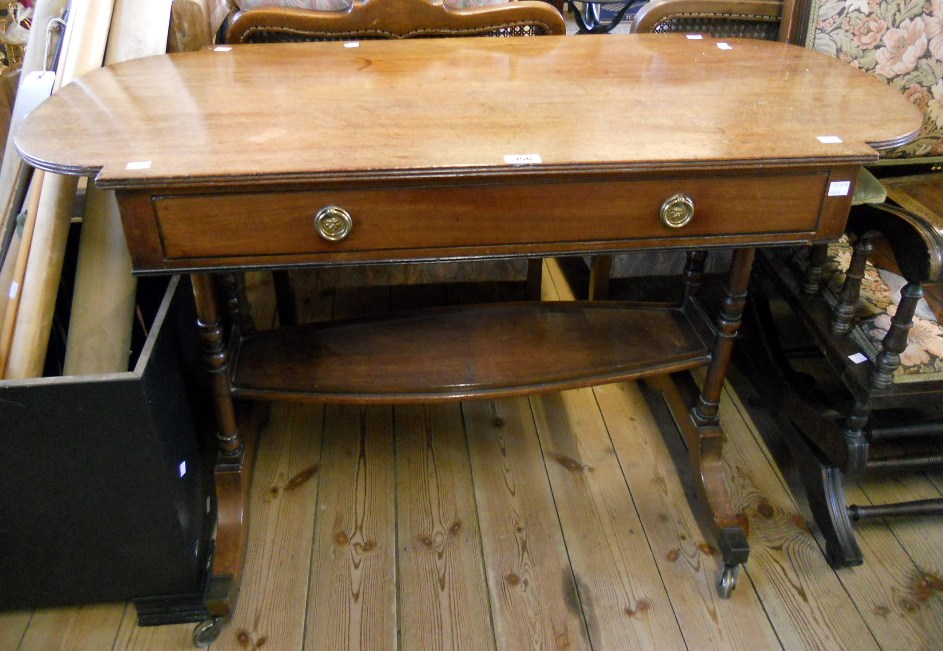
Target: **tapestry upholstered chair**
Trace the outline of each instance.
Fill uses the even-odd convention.
[[[220,39],[229,44],[311,41],[334,41],[476,36],[497,37],[516,37],[566,34],[566,26],[562,14],[548,3],[528,0],[513,2],[502,0],[446,0],[445,4],[427,0],[267,0],[229,0],[239,8],[222,27]],[[314,286],[396,285],[460,281],[469,282],[504,280],[524,280],[526,298],[539,300],[542,261],[538,259],[471,262],[429,262],[395,265],[346,267],[310,271],[317,277]],[[287,272],[278,272],[275,284],[281,323],[293,322],[294,318]]]
[[[845,238],[841,242],[799,249],[781,249],[759,256],[743,336],[744,366],[758,387],[764,389],[773,411],[787,421],[778,430],[790,452],[830,563],[836,567],[860,564],[863,560],[851,523],[870,517],[943,514],[943,499],[938,497],[903,503],[847,506],[843,480],[876,471],[914,471],[943,467],[943,332],[938,301],[923,301],[925,284],[931,289],[943,279],[943,22],[943,4],[894,0],[878,3],[813,0],[786,4],[789,39],[854,65],[899,89],[924,111],[925,119],[919,136],[908,144],[882,152],[882,160],[859,177]],[[663,0],[657,4],[697,6],[697,12],[710,13],[710,0]],[[716,3],[728,13],[731,2]]]

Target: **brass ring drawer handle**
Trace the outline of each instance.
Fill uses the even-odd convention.
[[[680,228],[686,225],[693,219],[695,206],[693,199],[687,195],[678,193],[665,200],[660,209],[660,216],[663,223],[670,228]]]
[[[315,227],[319,235],[324,239],[328,241],[335,242],[343,240],[350,234],[353,224],[350,214],[344,209],[338,206],[332,205],[321,208],[316,214],[314,220]]]

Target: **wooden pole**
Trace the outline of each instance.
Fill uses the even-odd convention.
[[[8,137],[0,164],[0,237],[6,236],[15,226],[9,222],[15,219],[22,206],[23,196],[19,189],[27,172],[27,167],[16,151],[13,140],[26,110],[25,104],[31,103],[33,97],[29,85],[37,83],[34,73],[42,72],[48,65],[46,47],[47,29],[50,20],[61,16],[69,0],[38,0],[34,8],[32,27],[21,70],[17,93]],[[8,244],[0,250],[0,323],[6,312],[13,274],[20,248],[20,232],[13,232]]]
[[[36,377],[42,374],[62,267],[77,183],[75,178],[46,173],[42,182],[34,231],[27,261],[9,354],[4,375],[8,378]],[[102,64],[115,0],[87,0],[72,3],[54,90]]]
[[[33,176],[30,187],[22,236],[15,239],[17,255],[13,265],[9,282],[4,286],[8,288],[6,299],[7,305],[5,316],[0,327],[0,369],[6,368],[21,295],[21,289],[25,274],[32,237],[35,230],[35,221],[38,208],[40,194],[45,172],[37,171]]]
[[[127,371],[134,313],[136,281],[131,272],[131,263],[120,219],[119,209],[113,192],[102,191],[90,185],[86,193],[86,203],[82,227],[64,367],[65,375],[101,374]],[[113,64],[139,57],[163,53],[166,49],[172,0],[116,0],[105,56],[105,64]]]

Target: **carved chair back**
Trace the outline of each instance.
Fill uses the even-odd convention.
[[[783,10],[783,0],[652,0],[639,9],[632,22],[630,31],[637,33],[701,33],[721,38],[732,38],[737,37],[770,40],[780,39]]]
[[[287,7],[261,7],[235,13],[225,39],[230,43],[421,38],[459,36],[495,36],[500,37],[566,34],[566,27],[562,15],[548,3],[528,0],[465,8],[451,8],[440,2],[425,0],[354,0],[351,4],[345,0],[299,0],[325,6],[328,10]],[[245,3],[258,0],[240,0]]]

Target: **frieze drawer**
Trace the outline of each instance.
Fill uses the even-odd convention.
[[[153,197],[164,260],[241,259],[269,256],[302,256],[309,261],[368,260],[371,253],[409,258],[450,251],[461,255],[500,254],[503,247],[536,246],[535,250],[575,250],[580,242],[628,243],[669,238],[720,238],[741,235],[760,240],[773,234],[810,233],[819,229],[821,208],[829,175],[820,172],[754,176],[694,177],[652,181],[537,183],[488,185],[450,185],[414,187],[160,196]]]

